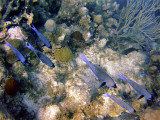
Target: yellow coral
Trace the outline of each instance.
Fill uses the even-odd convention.
[[[28,19],[27,22],[28,25],[31,25],[33,20],[34,14],[32,13],[28,14],[26,13],[25,12],[23,16],[27,19]]]
[[[68,62],[68,61],[72,60],[73,56],[72,52],[71,51],[68,47],[63,47],[65,48],[57,49],[54,51],[55,59],[58,61],[64,62]]]
[[[38,2],[38,0],[33,0],[33,4],[35,2]]]
[[[85,28],[85,29],[89,30],[90,26],[89,24],[91,21],[90,20],[90,16],[88,15],[83,16],[80,20],[79,23],[79,24]]]
[[[3,8],[1,4],[0,7],[0,12],[1,12]]]
[[[160,111],[159,107],[155,107],[155,106],[151,108],[147,108],[144,112],[140,119],[141,120],[158,120],[160,117]]]
[[[0,32],[0,42],[2,42],[7,39],[8,39],[9,35],[6,34],[7,30],[7,28],[4,28],[3,31]]]
[[[117,104],[116,103],[112,103],[114,104],[110,106],[110,110],[108,111],[110,111],[108,115],[111,117],[115,117],[121,115],[121,113],[122,113],[124,109]]]

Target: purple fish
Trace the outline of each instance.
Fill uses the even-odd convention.
[[[124,75],[120,74],[120,79],[121,79],[129,83],[137,92],[138,93],[142,96],[138,97],[140,98],[144,96],[146,99],[151,100],[152,99],[152,95],[142,86],[135,82],[126,78]]]
[[[10,47],[18,59],[24,64],[26,63],[26,60],[24,56],[14,47],[8,42],[5,40],[6,44],[5,45]]]
[[[134,108],[129,105],[129,104],[122,100],[116,97],[105,92],[105,94],[103,94],[103,96],[108,97],[109,97],[119,105],[125,109],[132,113],[135,113],[136,112]]]
[[[38,55],[39,59],[48,66],[54,68],[55,66],[51,60],[45,55],[40,51],[35,49],[28,41],[26,44],[27,49],[28,48]]]
[[[113,79],[109,76],[107,72],[98,66],[94,64],[87,59],[84,54],[81,53],[81,55],[82,57],[79,56],[80,58],[81,59],[88,64],[88,65],[94,74],[97,76],[98,80],[100,80],[102,82],[100,86],[101,87],[105,85],[105,83],[108,87],[112,88],[116,88],[116,85]]]
[[[39,38],[44,44],[46,46],[51,49],[52,49],[52,47],[48,39],[36,29],[34,25],[32,23],[32,27],[31,27],[36,33]]]

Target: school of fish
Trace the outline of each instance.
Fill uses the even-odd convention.
[[[117,88],[116,84],[110,75],[103,69],[97,65],[89,61],[83,53],[80,53],[82,54],[78,57],[82,60],[87,64],[98,79],[101,83],[100,87],[103,87],[105,85],[109,87],[110,88]],[[152,100],[152,96],[144,87],[133,81],[125,77],[124,75],[120,74],[120,76],[119,78],[129,83],[140,96],[139,98],[143,97],[143,96],[148,100]],[[34,52],[39,58],[43,63],[52,68],[56,67],[55,66],[53,62],[44,54],[40,51],[36,49],[28,42],[26,42],[26,47]],[[121,99],[120,99],[115,96],[109,94],[105,92],[105,94],[103,94],[103,96],[111,98],[114,101],[119,105],[125,109],[132,113],[134,113],[136,112],[135,109],[126,102]],[[26,64],[26,59],[23,54],[14,47],[6,40],[5,39],[6,44],[5,45],[9,46],[12,50],[18,59],[24,64]],[[44,45],[51,49],[52,49],[52,47],[48,39],[36,29],[34,25],[32,25],[31,28],[35,31],[37,35]]]
[[[83,61],[87,63],[87,64],[95,75],[96,75],[99,81],[102,82],[100,86],[101,87],[105,85],[111,88],[116,88],[116,84],[112,78],[110,77],[108,73],[97,65],[96,65],[88,60],[84,54],[82,52],[80,57],[79,55],[79,58],[83,60]],[[123,76],[121,73],[119,78],[129,83],[137,92],[137,93],[141,95],[138,99],[143,97],[143,96],[148,100],[152,100],[152,96],[144,87],[133,81],[126,78],[124,75]],[[113,95],[111,95],[107,93],[104,93],[106,94],[102,94],[104,95],[102,96],[109,97],[119,105],[125,109],[132,113],[135,113],[136,111],[135,109],[126,102],[120,99]]]
[[[52,68],[56,67],[55,66],[53,62],[45,55],[40,51],[36,49],[28,42],[26,42],[26,47],[33,51],[39,58],[43,63]],[[14,47],[6,40],[5,39],[6,43],[5,45],[9,46],[12,50],[18,59],[24,64],[26,64],[26,60],[27,61],[25,57],[24,57],[20,51],[19,51]],[[32,25],[31,28],[35,31],[37,35],[44,45],[51,49],[52,49],[52,47],[48,39],[36,29],[34,25]]]

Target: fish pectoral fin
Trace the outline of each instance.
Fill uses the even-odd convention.
[[[104,87],[102,86],[106,85],[106,82],[102,82],[99,88]]]
[[[144,95],[142,95],[138,97],[137,100],[138,100],[144,97]]]

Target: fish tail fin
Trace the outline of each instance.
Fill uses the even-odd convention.
[[[33,51],[36,49],[28,42],[27,41],[25,46]]]
[[[35,31],[37,31],[37,30],[33,24],[31,24],[31,28]]]
[[[6,40],[5,39],[6,44],[4,45],[11,47],[10,43]]]
[[[123,75],[121,73],[119,78],[125,81],[127,81],[127,78]]]
[[[84,62],[88,63],[89,61],[83,53],[81,53],[81,55],[82,57],[79,56],[79,58],[83,60]]]
[[[103,94],[103,96],[108,97],[109,97],[109,94],[105,92],[105,94]]]

